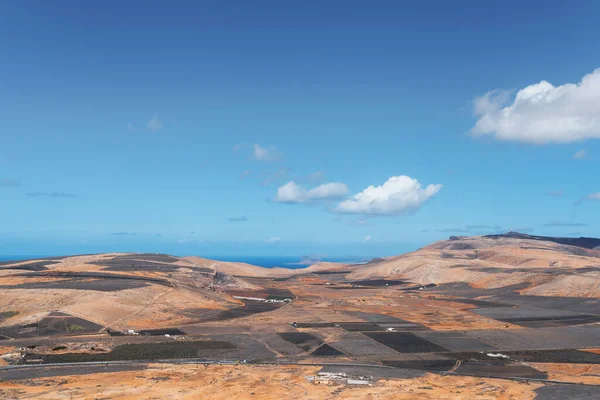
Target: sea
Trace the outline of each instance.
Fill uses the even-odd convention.
[[[343,257],[311,257],[289,256],[236,256],[202,255],[202,257],[219,261],[240,262],[268,268],[280,267],[284,268],[295,269],[305,268],[319,262],[335,262],[351,264],[359,264],[368,262],[372,257],[349,256]],[[12,261],[32,259],[38,259],[48,257],[48,255],[0,255],[0,262],[5,261]]]

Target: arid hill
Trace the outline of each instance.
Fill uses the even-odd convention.
[[[455,282],[465,282],[476,288],[493,288],[521,284],[521,294],[584,297],[600,297],[600,250],[594,248],[599,239],[584,238],[569,240],[562,238],[549,238],[512,233],[498,235],[467,237],[452,237],[448,240],[437,242],[410,253],[378,260],[362,266],[354,267],[349,279],[370,279],[374,278],[397,279],[401,278],[422,284],[441,284]]]

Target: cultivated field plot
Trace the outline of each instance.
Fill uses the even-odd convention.
[[[516,305],[499,303],[485,300],[470,299],[456,298],[438,298],[437,300],[443,301],[447,301],[472,305],[478,308],[496,308],[503,307],[512,308]]]
[[[36,323],[12,326],[8,326],[0,328],[0,335],[13,338],[30,338],[42,336],[75,335],[74,334],[94,333],[101,330],[102,326],[87,320],[62,313],[57,312],[53,312]]]
[[[354,285],[373,287],[379,287],[392,286],[403,285],[411,282],[400,280],[393,280],[375,279],[366,280],[347,281],[343,283]]]
[[[555,385],[549,385],[541,387],[534,391],[537,395],[536,400],[564,400],[568,399],[577,400],[596,400],[600,398],[600,386],[574,385],[562,385],[559,384]]]
[[[279,335],[282,339],[287,341],[297,346],[306,351],[308,351],[312,348],[316,347],[322,344],[324,342],[319,338],[306,332],[280,332]]]
[[[463,331],[468,336],[480,340],[493,346],[501,350],[519,350],[566,349],[589,348],[600,348],[600,327],[596,326],[575,326],[570,327],[506,330],[479,330]]]
[[[456,360],[452,359],[444,358],[436,358],[434,359],[423,359],[401,360],[383,360],[382,362],[384,365],[396,368],[412,369],[436,372],[446,372],[450,370],[457,364]]]
[[[322,344],[310,354],[311,356],[320,357],[336,357],[345,356],[345,354],[338,350],[327,344]]]
[[[329,344],[338,349],[346,354],[353,356],[396,356],[399,354],[390,348],[357,332],[349,332],[346,333]]]
[[[416,332],[415,335],[446,349],[453,351],[463,352],[464,351],[493,351],[497,350],[495,347],[489,344],[473,338],[461,332],[455,331],[427,331],[423,332]]]
[[[42,378],[46,378],[62,376],[70,376],[100,374],[127,371],[139,371],[147,368],[146,364],[141,363],[139,364],[116,364],[112,365],[108,364],[100,365],[87,365],[65,366],[56,366],[44,368],[37,368],[2,370],[0,372],[0,382],[37,379]]]
[[[242,318],[265,312],[273,311],[283,306],[285,303],[269,303],[262,301],[244,300],[244,306],[239,307],[219,312],[211,316],[207,316],[202,322],[219,321]]]
[[[363,334],[376,341],[401,353],[417,353],[440,352],[448,351],[448,350],[429,341],[419,337],[412,333],[408,332],[364,332]]]
[[[139,280],[124,279],[116,277],[112,279],[104,279],[82,278],[61,279],[29,282],[12,285],[0,285],[0,290],[22,289],[31,290],[43,290],[48,289],[61,290],[65,289],[70,290],[113,292],[125,290],[143,288],[149,286],[149,283]]]
[[[256,339],[265,344],[270,349],[278,353],[283,356],[295,356],[305,353],[302,349],[288,341],[283,339],[279,334],[275,333],[259,333],[253,335]]]
[[[555,310],[543,308],[489,308],[479,309],[474,311],[478,314],[490,318],[531,328],[554,327],[589,324],[592,323],[600,322],[600,316],[580,314],[564,310]]]
[[[105,361],[151,360],[204,357],[208,355],[214,355],[221,351],[235,349],[234,345],[226,341],[214,341],[205,340],[201,341],[186,341],[154,343],[146,343],[126,344],[118,346],[112,351],[108,353],[76,353],[54,354],[34,354],[26,355],[24,359],[24,363],[34,363],[40,360],[46,363],[100,362]]]
[[[463,375],[483,377],[510,378],[514,378],[547,379],[548,377],[546,373],[537,370],[531,366],[520,364],[506,364],[499,362],[473,361],[468,361],[466,362],[462,362],[455,372],[456,374]]]
[[[382,329],[393,328],[399,331],[415,331],[426,330],[430,329],[423,325],[411,322],[392,316],[384,314],[371,313],[359,311],[346,311],[345,314],[353,316],[375,324]],[[365,331],[372,330],[378,330],[376,329],[365,329]],[[353,329],[357,331],[361,329]]]

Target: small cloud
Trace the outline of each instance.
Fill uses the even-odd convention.
[[[240,151],[243,147],[243,145],[244,144],[240,143],[235,145],[232,147],[232,152],[236,152]]]
[[[256,160],[261,161],[275,161],[281,158],[282,154],[278,152],[275,146],[263,147],[257,144],[255,144],[253,148],[253,155]]]
[[[391,176],[382,186],[369,186],[361,192],[338,204],[335,210],[340,213],[348,213],[372,215],[398,215],[417,211],[425,203],[439,192],[442,187],[442,184],[431,184],[424,188],[417,180],[403,174],[402,176]]]
[[[148,121],[147,126],[148,129],[153,132],[157,132],[163,128],[163,124],[160,120],[157,114],[156,114]]]
[[[371,240],[371,236],[366,236],[363,240],[363,244],[365,244]]]
[[[469,231],[467,229],[463,228],[444,228],[440,229],[436,229],[437,232],[446,233],[469,233]]]
[[[589,194],[586,198],[587,200],[596,201],[600,201],[600,192],[596,192],[596,193]]]
[[[309,190],[299,185],[294,181],[291,181],[286,184],[278,188],[275,198],[276,202],[292,204],[290,203],[306,203],[315,201],[339,199],[347,195],[348,191],[348,188],[345,184],[336,182],[326,183],[318,186]]]
[[[240,216],[236,217],[230,217],[226,219],[230,222],[247,222],[248,220],[247,216]]]
[[[112,232],[111,235],[120,236],[132,236],[136,235],[136,233],[130,232]]]
[[[88,242],[88,240],[82,240],[78,243],[83,244],[87,244]]]
[[[21,186],[21,182],[15,180],[9,179],[0,179],[0,187],[17,187]]]
[[[281,238],[277,237],[273,237],[267,240],[267,242],[271,244],[274,244],[281,241]]]
[[[443,228],[434,230],[437,232],[448,233],[455,233],[476,234],[480,234],[484,233],[497,232],[501,231],[501,227],[498,225],[468,225],[464,227]]]
[[[54,192],[34,192],[26,193],[27,196],[32,197],[40,197],[59,198],[77,198],[78,196],[74,194],[70,193],[62,192],[56,192],[52,191]]]
[[[466,228],[468,231],[487,230],[499,231],[502,228],[498,225],[493,225],[495,226],[487,225],[467,225]]]
[[[240,180],[244,180],[252,174],[252,170],[244,170],[240,175]]]
[[[546,193],[548,196],[555,197],[560,197],[564,196],[564,191],[560,190],[555,190],[557,191],[550,191]]]
[[[588,225],[584,223],[573,222],[553,221],[550,222],[543,225],[545,227],[584,227]]]
[[[580,160],[586,158],[588,154],[586,150],[581,150],[577,152],[572,157],[576,160]]]

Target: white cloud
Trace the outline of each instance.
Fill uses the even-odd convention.
[[[318,186],[309,190],[295,183],[295,181],[291,181],[278,188],[275,201],[283,203],[305,203],[313,201],[338,199],[348,194],[348,188],[345,184],[336,182],[326,183]]]
[[[235,145],[232,147],[232,152],[237,152],[243,148],[243,145],[244,144],[240,143]]]
[[[275,146],[263,147],[255,143],[253,150],[253,154],[255,159],[259,161],[274,161],[280,158],[281,154],[277,150]]]
[[[158,115],[155,114],[147,123],[147,127],[150,131],[155,132],[159,131],[163,127],[163,123],[159,120]]]
[[[300,186],[295,183],[294,181],[290,181],[277,189],[277,193],[275,199],[275,201],[283,203],[302,203],[306,201],[306,190]]]
[[[584,76],[579,83],[555,86],[545,80],[519,90],[513,98],[510,91],[494,90],[474,100],[474,113],[478,120],[470,133],[475,136],[490,135],[497,139],[541,144],[552,143],[565,143],[600,137],[600,68]]]
[[[596,201],[600,201],[600,192],[596,192],[596,193],[589,194],[587,197],[588,200]]]
[[[371,240],[371,236],[366,236],[363,240],[363,244],[365,244]]]
[[[397,215],[418,210],[425,202],[438,193],[442,186],[441,184],[431,184],[424,188],[417,180],[405,175],[390,177],[382,186],[370,186],[347,200],[340,202],[335,211],[342,213],[347,213],[377,215]]]
[[[348,194],[348,188],[345,184],[336,182],[332,182],[330,183],[326,183],[309,190],[306,197],[310,200],[317,200],[334,199],[343,197]]]
[[[277,237],[273,237],[267,240],[267,242],[271,244],[277,243],[277,242],[281,241],[281,238]]]
[[[581,150],[577,152],[573,155],[574,160],[575,159],[578,160],[583,159],[587,157],[587,151],[585,150]]]

